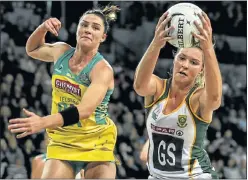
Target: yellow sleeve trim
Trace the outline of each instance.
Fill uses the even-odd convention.
[[[166,85],[167,79],[164,79],[164,88],[162,92],[158,98],[153,102],[149,105],[143,107],[147,108],[152,107],[163,95],[166,89]]]

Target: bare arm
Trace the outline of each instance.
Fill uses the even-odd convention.
[[[148,151],[149,145],[149,138],[144,145],[142,149],[140,154],[140,158],[143,162],[147,162]]]
[[[59,20],[55,18],[50,18],[40,25],[30,36],[27,41],[26,46],[26,51],[29,56],[35,59],[38,59],[43,61],[52,62],[56,61],[60,55],[62,55],[65,51],[69,49],[71,47],[67,44],[62,42],[58,42],[53,44],[47,43],[45,43],[45,37],[48,31],[57,36],[58,36],[58,33],[61,26],[61,24]]]
[[[215,49],[211,49],[207,50],[204,50],[205,64],[205,89],[203,93],[203,96],[201,96],[200,101],[201,102],[205,102],[207,107],[208,107],[213,110],[215,110],[219,108],[221,104],[222,90],[222,80],[220,71],[219,67],[214,50]]]
[[[106,64],[100,62],[100,63],[96,65],[91,74],[91,83],[84,95],[80,103],[76,107],[78,108],[80,119],[85,119],[89,117],[95,110],[98,105],[102,102],[110,85],[110,84],[113,80],[113,71],[111,67],[106,65]],[[54,115],[44,117],[45,120],[42,122],[47,122],[43,128],[52,128],[60,126],[64,125],[63,124],[63,119],[59,112],[52,117]],[[55,120],[51,119],[55,118]]]
[[[202,14],[204,15],[199,15],[203,24],[203,28],[201,28],[197,25],[196,25],[201,34],[199,35],[193,34],[194,36],[200,40],[200,45],[203,51],[204,57],[204,62],[205,68],[204,66],[205,76],[205,87],[199,99],[200,105],[204,106],[204,109],[212,111],[218,109],[221,103],[222,91],[222,81],[221,74],[215,52],[213,48],[212,39],[212,29],[211,24],[209,19],[205,13]]]
[[[134,88],[138,95],[139,94],[141,96],[151,96],[155,94],[157,89],[157,84],[156,79],[158,78],[154,75],[153,74],[154,69],[157,62],[160,51],[160,49],[155,46],[152,41],[146,52],[140,62],[136,70],[134,80]]]
[[[155,94],[157,90],[157,86],[158,78],[154,75],[153,74],[154,69],[158,59],[161,48],[165,46],[166,42],[172,38],[170,37],[165,37],[169,30],[173,28],[174,27],[170,27],[166,29],[165,28],[166,25],[170,19],[171,18],[167,17],[168,13],[164,13],[160,18],[156,28],[155,35],[153,40],[142,58],[136,70],[135,76],[134,79],[134,85],[133,85],[136,92],[141,96],[150,96],[155,95]]]
[[[91,73],[91,83],[84,95],[79,105],[75,106],[78,108],[80,119],[85,119],[89,117],[95,110],[97,106],[101,103],[105,96],[108,89],[113,86],[114,81],[113,72],[112,68],[108,65],[102,61],[97,64],[93,69]],[[55,128],[63,126],[64,123],[62,115],[59,113],[54,114],[43,117],[37,116],[35,113],[24,110],[24,112],[30,117],[26,118],[20,118],[9,120],[10,124],[7,128],[13,133],[22,133],[18,135],[17,134],[17,138],[22,138],[28,135],[36,133],[43,129],[48,128]]]

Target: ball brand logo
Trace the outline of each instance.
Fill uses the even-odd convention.
[[[178,43],[179,47],[184,47],[183,32],[184,22],[184,18],[179,18],[178,21],[178,30],[177,35]]]
[[[80,85],[73,84],[68,81],[61,80],[59,79],[55,79],[55,87],[61,89],[65,90],[67,93],[74,94],[78,96],[81,96],[81,90],[79,86]]]

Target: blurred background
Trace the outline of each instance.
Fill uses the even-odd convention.
[[[77,25],[80,16],[87,10],[98,5],[106,6],[109,2],[86,1],[64,2],[55,1],[23,2],[1,2],[0,7],[1,59],[0,63],[1,81],[0,131],[1,143],[1,178],[30,178],[32,157],[47,151],[43,132],[18,140],[7,130],[8,119],[18,117],[25,117],[21,108],[26,108],[42,116],[50,113],[51,105],[51,76],[53,64],[38,61],[26,56],[25,45],[27,39],[37,26],[50,17],[56,17],[63,23],[58,38],[48,33],[46,37],[47,42],[64,41],[75,47],[75,37]],[[247,79],[246,71],[247,65],[246,43],[247,33],[247,2],[203,2],[193,2],[204,10],[211,20],[216,43],[215,49],[220,65],[223,81],[223,99],[221,107],[215,112],[204,143],[206,151],[208,152],[213,165],[221,178],[246,178],[247,118]],[[100,46],[100,51],[115,69],[115,90],[109,105],[109,114],[116,124],[118,129],[118,137],[116,149],[117,155],[121,161],[122,165],[117,167],[117,178],[148,178],[148,173],[146,164],[140,160],[139,155],[141,149],[147,138],[147,134],[145,126],[145,115],[143,105],[143,98],[138,96],[134,91],[132,85],[135,68],[152,39],[158,18],[172,5],[177,2],[129,2],[121,1],[112,3],[120,6],[122,10],[118,15],[118,19],[111,27],[107,40]],[[155,73],[161,77],[167,78],[172,66],[173,54],[173,47],[167,45],[161,52]]]

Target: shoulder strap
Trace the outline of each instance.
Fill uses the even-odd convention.
[[[171,86],[172,78],[169,78],[166,82],[166,88],[163,95],[157,100],[160,101],[168,97],[170,86]]]
[[[187,105],[189,105],[189,100],[192,94],[196,91],[198,87],[196,86],[195,86],[189,91],[188,95],[187,95],[185,100],[186,100]]]
[[[55,62],[54,67],[60,65],[63,60],[68,56],[72,54],[75,50],[75,48],[71,48],[68,50],[58,58],[59,59]]]
[[[104,59],[104,57],[98,52],[94,57],[92,61],[85,67],[84,72],[84,73],[89,74],[89,73],[93,68],[96,64],[98,61],[99,63],[99,61]]]

